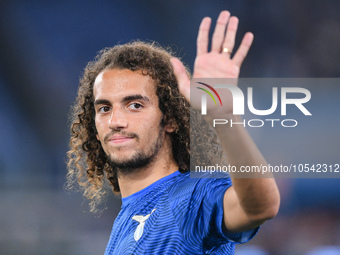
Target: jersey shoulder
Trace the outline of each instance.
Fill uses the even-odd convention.
[[[170,201],[175,204],[182,203],[186,201],[190,201],[198,199],[202,199],[210,194],[216,190],[221,188],[226,190],[232,185],[231,178],[206,178],[206,176],[202,176],[202,178],[190,178],[190,171],[176,176],[176,178],[170,186],[168,192]]]

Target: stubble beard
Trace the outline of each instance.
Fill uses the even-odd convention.
[[[111,155],[107,155],[108,157],[108,162],[112,168],[114,172],[117,172],[118,174],[127,175],[136,172],[141,169],[145,168],[147,166],[151,163],[152,163],[161,148],[162,148],[164,139],[162,135],[164,129],[162,125],[160,125],[160,132],[159,130],[158,136],[154,143],[150,146],[148,151],[147,152],[140,150],[140,149],[135,152],[133,156],[128,159],[123,159],[115,158]]]

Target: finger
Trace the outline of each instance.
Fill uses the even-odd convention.
[[[212,46],[211,51],[220,53],[219,52],[221,51],[223,42],[225,37],[225,32],[226,26],[228,22],[230,15],[231,14],[227,11],[222,11],[219,16],[217,20],[216,25],[213,36],[212,37]]]
[[[209,17],[205,17],[202,21],[199,28],[197,39],[197,55],[199,55],[207,53],[208,49],[209,37],[209,32],[211,23],[211,19]]]
[[[254,36],[252,33],[248,32],[249,33],[246,33],[242,40],[241,44],[234,56],[232,60],[238,67],[242,67],[241,66],[245,58],[246,57],[251,46],[254,38]]]
[[[174,69],[174,73],[178,83],[180,93],[190,102],[190,80],[186,71],[186,69],[183,64],[179,59],[175,58],[171,58],[171,60],[170,60]]]
[[[238,25],[239,21],[237,17],[231,17],[229,20],[229,22],[226,33],[225,39],[223,44],[223,48],[227,48],[229,51],[228,50],[229,57],[232,52],[235,44],[235,39],[238,27]]]

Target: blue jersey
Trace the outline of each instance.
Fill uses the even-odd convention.
[[[122,208],[114,223],[109,242],[104,255],[123,255],[132,254],[136,255],[143,254],[154,255],[167,254],[171,255],[180,254],[216,254],[234,254],[235,244],[246,242],[256,234],[257,229],[240,233],[226,233],[222,232],[223,212],[223,199],[225,191],[231,186],[231,179],[190,178],[190,173],[182,173],[178,171],[159,180],[142,190],[122,199]]]

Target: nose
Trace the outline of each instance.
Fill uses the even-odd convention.
[[[121,109],[117,108],[112,110],[110,118],[108,124],[109,128],[114,130],[126,128],[127,126],[127,117],[125,112],[124,114],[124,109]]]

